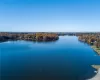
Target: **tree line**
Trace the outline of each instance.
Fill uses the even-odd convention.
[[[78,35],[78,38],[80,41],[88,43],[88,44],[96,46],[98,48],[100,48],[100,33],[96,33],[94,34],[82,34]]]
[[[53,33],[0,33],[0,41],[13,40],[22,40],[35,41],[54,41],[59,39],[59,36],[57,34]]]

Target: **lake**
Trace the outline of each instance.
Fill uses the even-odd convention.
[[[84,43],[80,42],[76,36],[60,36],[59,40],[54,42],[38,42],[20,41],[9,41],[1,43],[0,44],[0,76],[1,80],[85,80],[90,78],[94,76],[97,73],[94,73],[95,69],[91,67],[91,65],[96,64],[100,64],[100,58],[97,54],[97,53],[93,51],[90,46]]]

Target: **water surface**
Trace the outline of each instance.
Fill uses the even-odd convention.
[[[1,63],[0,70],[0,76],[1,80],[85,80],[94,76],[95,75],[94,70],[96,70],[91,67],[92,64],[100,64],[100,57],[93,51],[89,45],[82,43],[78,41],[77,37],[73,36],[61,36],[58,41],[54,42],[36,42],[18,41],[11,41],[0,43],[0,65]]]

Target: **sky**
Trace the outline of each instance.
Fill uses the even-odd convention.
[[[0,31],[5,32],[93,32],[100,32],[100,0],[0,0]]]

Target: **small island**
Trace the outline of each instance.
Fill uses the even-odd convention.
[[[55,41],[59,39],[59,36],[57,34],[53,33],[13,33],[5,32],[1,32],[0,35],[0,42],[9,41],[21,40],[32,41]]]

